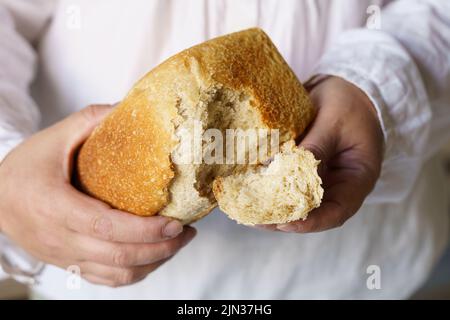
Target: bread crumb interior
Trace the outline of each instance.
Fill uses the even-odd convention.
[[[217,204],[212,191],[212,183],[217,176],[226,176],[241,172],[254,165],[248,163],[244,164],[226,163],[227,149],[226,129],[265,129],[265,126],[256,110],[252,106],[251,96],[243,92],[239,92],[218,86],[202,91],[198,103],[193,105],[188,100],[181,97],[178,102],[178,116],[174,123],[176,137],[180,142],[171,155],[176,177],[173,179],[169,189],[171,200],[167,206],[162,210],[161,214],[177,218],[184,217],[185,222],[190,222],[185,218],[187,213],[194,218]],[[223,137],[222,146],[224,161],[217,163],[204,163],[208,153],[214,155],[215,144],[219,142],[214,139],[207,141],[202,141],[202,155],[200,163],[191,160],[195,159],[192,133],[200,129],[202,135],[209,129],[216,129],[220,131]],[[241,150],[248,161],[248,149],[257,148],[257,141],[247,140],[246,148]],[[238,149],[234,148],[234,160],[238,157]],[[192,136],[187,137],[188,133]]]

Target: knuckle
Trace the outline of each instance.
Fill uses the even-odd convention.
[[[94,236],[98,236],[106,240],[112,240],[113,238],[113,228],[111,219],[107,217],[96,215],[92,217],[91,224],[91,231]]]
[[[96,105],[90,105],[85,108],[81,110],[81,114],[86,121],[89,122],[90,122],[97,118],[99,107]]]
[[[309,143],[305,143],[307,144],[301,145],[307,150],[308,150],[313,153],[315,157],[319,160],[324,160],[325,158],[325,153],[326,155],[324,148],[315,144]]]
[[[162,217],[153,217],[151,221],[152,222],[147,223],[143,226],[141,231],[141,235],[140,235],[143,242],[154,242],[162,239],[166,239],[167,237],[164,233],[165,228],[167,225],[167,221],[166,219],[162,219]]]
[[[137,233],[137,239],[142,242],[145,243],[151,242],[158,238],[160,238],[159,234],[156,233],[154,228],[150,226],[146,226],[139,229],[139,230]]]
[[[130,257],[128,253],[128,251],[123,248],[119,247],[116,247],[113,251],[112,257],[112,261],[114,265],[121,266],[121,267],[126,266],[130,264]]]

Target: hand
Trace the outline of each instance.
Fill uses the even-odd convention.
[[[147,217],[140,217],[113,209],[107,205],[76,190],[71,184],[72,160],[77,149],[93,129],[110,110],[110,106],[91,106],[32,136],[10,152],[0,165],[0,230],[21,247],[39,260],[64,268],[73,265],[78,265],[84,278],[94,283],[112,286],[127,285],[142,279],[174,254],[194,237],[196,231],[190,227],[183,227],[180,223],[161,216]]]
[[[366,197],[373,188],[379,176],[382,159],[383,145],[383,135],[376,110],[368,98],[360,89],[348,82],[338,77],[328,77],[314,87],[310,93],[313,103],[318,110],[316,118],[300,145],[311,151],[316,157],[322,161],[319,173],[323,179],[324,196],[321,206],[311,212],[306,220],[302,220],[276,226],[269,226],[269,229],[275,229],[287,232],[295,232],[302,233],[322,231],[340,226],[357,212]]]

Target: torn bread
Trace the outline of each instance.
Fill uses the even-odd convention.
[[[181,52],[162,63],[143,77],[116,108],[94,131],[81,148],[77,160],[77,179],[82,190],[116,208],[139,215],[148,216],[158,214],[178,219],[184,223],[190,223],[209,213],[217,204],[212,191],[212,183],[218,176],[226,176],[244,171],[251,165],[241,164],[214,164],[180,161],[192,152],[183,147],[182,138],[193,133],[195,125],[200,123],[200,134],[214,127],[222,133],[227,129],[278,129],[279,144],[295,138],[302,133],[314,117],[314,110],[305,90],[269,38],[262,30],[254,28],[216,38]],[[268,157],[274,154],[270,150]]]
[[[317,171],[320,160],[316,160],[311,152],[296,146],[293,140],[283,145],[281,152],[275,155],[273,160],[267,166],[261,165],[248,170],[242,173],[215,179],[213,186],[214,194],[220,208],[232,219],[244,225],[285,223],[301,219],[306,219],[309,212],[320,205],[323,194],[322,183]]]

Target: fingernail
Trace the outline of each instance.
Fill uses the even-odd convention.
[[[163,234],[165,237],[169,237],[171,238],[176,236],[182,232],[183,231],[183,227],[181,223],[177,221],[173,220],[166,224],[163,230]]]
[[[292,224],[280,224],[282,225],[278,225],[277,228],[278,230],[286,232],[296,232],[297,230],[297,226]]]

